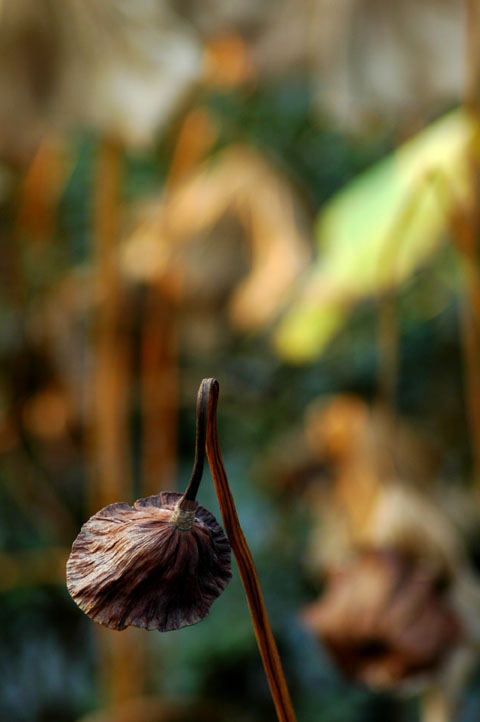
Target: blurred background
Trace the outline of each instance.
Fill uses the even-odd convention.
[[[196,391],[203,376],[220,380],[219,432],[227,472],[258,571],[299,722],[442,722],[480,719],[480,499],[480,347],[479,200],[480,1],[476,0],[242,0],[135,0],[0,0],[0,718],[12,722],[266,722],[275,718],[238,573],[202,624],[167,634],[130,629],[120,633],[98,627],[77,608],[65,588],[65,562],[83,521],[104,505],[185,487],[193,461]],[[207,473],[198,500],[219,518],[218,505]]]

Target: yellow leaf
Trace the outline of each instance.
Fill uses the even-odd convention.
[[[475,120],[461,110],[448,114],[428,127],[393,153],[350,183],[327,204],[320,214],[317,223],[318,255],[296,300],[278,327],[275,343],[279,353],[287,359],[308,361],[321,353],[354,305],[366,297],[377,295],[400,284],[437,251],[447,232],[450,219],[455,208],[467,206],[471,196],[471,178],[470,155],[475,133]],[[332,308],[336,309],[334,324]]]

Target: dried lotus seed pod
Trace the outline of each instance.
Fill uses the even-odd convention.
[[[460,621],[448,598],[448,589],[438,582],[442,579],[419,562],[397,549],[385,548],[369,548],[361,551],[342,567],[335,570],[328,576],[323,597],[306,608],[302,615],[305,623],[323,642],[333,658],[344,673],[376,689],[393,689],[402,684],[426,679],[440,669],[463,636]]]
[[[73,599],[83,611],[95,621],[113,629],[122,630],[130,625],[151,630],[168,631],[195,624],[207,616],[213,602],[223,592],[231,578],[230,545],[217,521],[208,510],[178,493],[163,492],[157,495],[137,500],[132,507],[125,503],[114,503],[99,511],[84,524],[74,543],[67,565],[67,587]]]

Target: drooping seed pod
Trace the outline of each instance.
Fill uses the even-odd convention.
[[[208,613],[212,603],[226,587],[231,577],[230,548],[231,543],[246,595],[260,652],[279,722],[295,722],[295,716],[252,557],[240,524],[223,462],[218,439],[216,413],[220,385],[214,378],[202,380],[197,397],[197,423],[193,472],[185,493],[166,492],[139,500],[131,507],[123,503],[109,505],[93,516],[83,527],[74,544],[67,566],[67,586],[74,600],[93,620],[120,631],[129,625],[164,631],[174,630],[201,621]],[[202,475],[206,450],[228,540],[212,515],[195,501]]]
[[[113,629],[122,630],[128,626],[141,627],[150,630],[169,631],[197,623],[208,615],[211,605],[226,587],[231,578],[230,545],[212,514],[195,501],[175,492],[163,492],[157,495],[137,500],[132,507],[125,503],[114,503],[99,511],[86,522],[74,543],[67,565],[67,587],[72,597],[81,609],[95,621]]]

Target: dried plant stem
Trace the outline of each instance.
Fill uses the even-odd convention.
[[[28,237],[30,245],[47,246],[54,241],[57,221],[59,199],[68,181],[73,164],[68,160],[65,144],[57,137],[50,135],[43,139],[24,176],[19,191],[17,221],[20,234]]]
[[[90,501],[92,512],[120,498],[129,498],[129,455],[127,410],[128,398],[128,352],[127,341],[120,322],[122,310],[121,290],[117,267],[117,249],[121,186],[123,174],[123,160],[121,147],[104,139],[99,145],[94,224],[95,236],[95,291],[98,304],[94,326],[92,384],[92,421],[91,446],[93,475]]]
[[[480,112],[480,90],[479,86],[480,74],[480,58],[479,54],[480,42],[480,4],[479,0],[465,0],[465,10],[466,64],[466,68],[464,94],[464,104],[473,114],[478,116]]]
[[[140,369],[142,429],[142,487],[144,495],[156,494],[160,490],[174,489],[175,485],[178,412],[178,326],[176,310],[172,302],[168,300],[159,283],[153,282],[148,286],[143,310]]]
[[[462,234],[457,230],[454,241],[460,254],[461,268],[464,285],[460,308],[460,326],[464,360],[465,376],[465,390],[467,414],[469,423],[474,472],[475,479],[480,485],[480,377],[479,373],[480,363],[480,305],[479,301],[480,283],[480,276],[475,258],[476,250],[473,246],[474,237],[472,225],[465,229],[466,234]],[[466,249],[465,235],[472,241],[472,245]]]
[[[207,407],[206,450],[226,533],[231,545],[238,567],[247,598],[259,649],[279,721],[282,722],[295,722],[295,716],[276,645],[270,625],[254,563],[240,524],[225,470],[218,441],[216,413],[219,393],[219,385],[215,379],[204,379],[199,389],[197,409]]]
[[[131,494],[129,428],[128,424],[129,358],[128,338],[126,333],[122,294],[117,266],[117,248],[123,172],[123,151],[120,145],[107,139],[102,139],[98,149],[95,195],[94,236],[95,289],[97,305],[94,324],[91,390],[92,422],[90,434],[90,462],[91,471],[89,501],[92,512],[121,498],[128,498]],[[145,650],[143,639],[130,630],[122,635],[111,635],[99,627],[97,634],[101,688],[106,702],[114,705],[143,694],[145,677],[141,672]]]
[[[464,95],[464,105],[476,120],[476,128],[470,150],[470,170],[472,182],[472,199],[469,207],[461,218],[456,219],[453,225],[453,240],[459,254],[463,279],[463,296],[460,308],[460,323],[465,371],[466,403],[470,432],[474,472],[477,484],[480,484],[480,285],[480,248],[479,244],[480,224],[480,206],[479,202],[480,184],[480,160],[479,156],[480,136],[480,0],[466,0],[466,73]]]
[[[184,500],[193,501],[196,497],[203,473],[205,454],[207,427],[208,407],[209,399],[205,392],[204,386],[206,379],[201,384],[197,399],[196,416],[197,417],[195,447],[195,455],[194,464],[191,477],[188,485],[183,497]]]
[[[208,111],[203,108],[196,108],[185,117],[177,138],[173,156],[170,166],[166,186],[167,194],[195,168],[205,157],[213,146],[218,136],[218,131]]]

